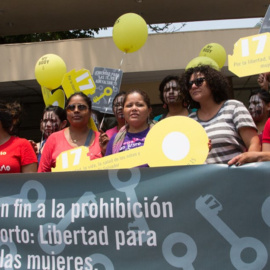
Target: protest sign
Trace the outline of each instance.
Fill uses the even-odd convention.
[[[244,37],[238,40],[234,45],[234,50],[233,55],[228,55],[228,66],[229,70],[235,74],[240,77],[248,76],[266,72],[270,71],[270,33],[262,33],[264,34],[253,35],[255,36]]]
[[[62,152],[57,158],[56,163],[56,167],[51,170],[55,172],[62,171],[87,170],[96,170],[130,168],[142,165],[147,164],[151,167],[168,166],[203,164],[207,158],[208,152],[208,137],[203,127],[196,121],[190,118],[183,116],[174,116],[163,120],[154,125],[147,135],[143,146],[138,145],[138,147],[130,150],[103,157],[103,158],[90,161],[88,147],[83,146]]]
[[[93,78],[95,82],[96,86],[96,91],[95,96],[91,96],[91,98],[93,102],[92,108],[97,111],[109,114],[113,114],[112,107],[112,103],[115,96],[119,91],[120,89],[122,78],[122,74],[123,74],[122,70],[118,69],[113,69],[101,67],[95,67],[93,73]]]
[[[269,236],[270,224],[270,203],[269,162],[265,162],[238,167],[223,165],[207,165],[125,169],[121,170],[27,174],[0,174],[0,269],[74,269],[78,270],[101,269],[113,270],[164,269],[197,269],[244,270],[248,269],[265,270],[270,268],[269,258],[270,246]]]

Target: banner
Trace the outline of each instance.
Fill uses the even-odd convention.
[[[58,269],[76,269],[80,270],[107,269],[125,270],[152,269],[222,269],[226,270],[235,269],[270,269],[269,255],[270,249],[270,184],[269,176],[270,161],[237,167],[224,165],[201,165],[95,171],[0,175],[0,269]]]

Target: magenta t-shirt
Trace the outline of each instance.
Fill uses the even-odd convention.
[[[117,126],[115,126],[115,127],[110,129],[105,132],[108,136],[110,140],[112,136],[118,132]]]

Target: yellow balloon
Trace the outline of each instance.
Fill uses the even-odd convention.
[[[200,52],[199,56],[204,56],[208,57],[212,59],[218,64],[219,68],[222,68],[224,65],[226,61],[226,56],[227,58],[226,52],[223,46],[217,43],[210,43],[206,45],[205,45]]]
[[[52,90],[57,88],[61,85],[64,74],[67,72],[66,65],[62,58],[54,54],[47,54],[43,56],[37,61],[35,68],[35,75],[36,79],[41,86],[45,86],[47,89]]]
[[[148,35],[148,30],[147,25],[144,19],[140,16],[134,13],[126,13],[118,18],[115,23],[113,29],[113,40],[116,46],[122,51],[126,53],[131,53],[136,51],[140,49],[145,43],[147,39]]]
[[[220,70],[218,64],[212,59],[208,57],[202,56],[198,56],[200,57],[196,57],[191,60],[187,65],[185,69],[186,70],[190,68],[193,68],[200,65],[207,65],[219,71]]]

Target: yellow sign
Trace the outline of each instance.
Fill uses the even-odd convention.
[[[46,107],[51,105],[56,106],[58,106],[64,109],[65,107],[65,95],[63,91],[64,90],[59,89],[53,92],[53,95],[52,92],[50,90],[43,86],[42,85],[41,89],[43,97],[44,102]]]
[[[157,123],[149,132],[146,138],[144,146],[133,149],[90,161],[88,156],[89,148],[84,146],[72,149],[62,153],[57,157],[56,164],[56,168],[51,170],[55,172],[63,171],[94,170],[120,169],[136,167],[147,163],[151,167],[190,165],[204,164],[208,154],[208,138],[206,132],[200,124],[194,120],[183,116],[176,116],[167,118]]]
[[[65,92],[67,98],[68,98],[73,94],[76,92],[82,92],[86,95],[93,95],[95,92],[96,86],[94,81],[89,71],[85,69],[82,69],[77,71],[73,70],[72,70],[64,75],[62,82],[62,86]]]
[[[229,70],[238,76],[241,77],[253,75],[270,71],[270,33],[264,33],[239,39],[234,45],[234,51],[233,55],[228,55],[228,66]]]

